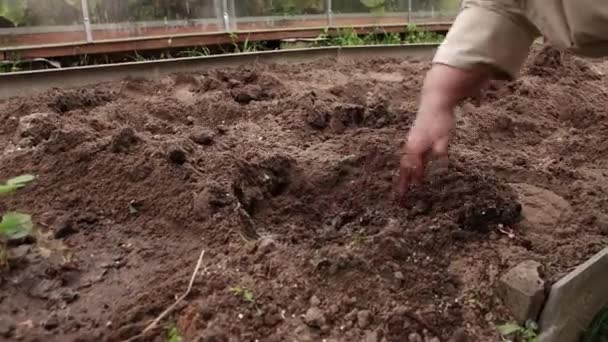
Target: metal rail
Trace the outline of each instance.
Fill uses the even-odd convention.
[[[74,42],[70,43],[32,46],[23,46],[8,48],[0,48],[0,60],[8,60],[38,58],[50,58],[54,57],[86,55],[132,51],[155,50],[195,46],[230,44],[241,40],[256,41],[277,40],[293,38],[314,38],[322,34],[327,27],[311,27],[309,28],[291,28],[256,30],[251,30],[246,32],[236,31],[237,36],[222,32],[201,34],[197,33],[166,35],[115,39]],[[390,24],[379,27],[375,25],[361,25],[354,27],[359,33],[364,34],[381,31],[386,32],[403,32],[407,28],[401,24]],[[440,22],[436,23],[428,23],[419,25],[420,28],[429,31],[446,32],[452,24],[448,22]],[[334,31],[339,27],[333,27],[330,32]]]
[[[94,66],[76,67],[72,68],[21,72],[0,75],[0,100],[18,96],[31,96],[53,88],[81,87],[105,82],[118,81],[128,77],[151,79],[158,79],[165,75],[180,72],[194,72],[216,67],[231,67],[254,63],[296,63],[307,62],[322,58],[334,58],[341,61],[346,60],[355,60],[374,57],[409,58],[421,60],[429,60],[439,44],[416,44],[414,45],[391,45],[348,47],[335,47],[271,51],[173,59],[169,60],[150,61]]]

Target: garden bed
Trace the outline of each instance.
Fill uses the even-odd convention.
[[[547,48],[535,50],[520,80],[486,90],[481,107],[466,103],[458,109],[458,122],[448,168],[433,166],[425,184],[411,191],[407,208],[400,207],[394,195],[399,146],[415,116],[418,94],[428,62],[376,58],[355,63],[324,60],[298,65],[257,65],[167,77],[159,81],[133,79],[81,89],[54,90],[33,98],[15,98],[0,102],[1,141],[0,180],[28,172],[40,178],[0,204],[0,213],[10,209],[30,213],[39,229],[51,232],[68,246],[72,256],[65,262],[57,251],[45,259],[34,245],[11,246],[11,269],[3,271],[0,286],[0,335],[32,341],[48,336],[55,340],[124,340],[137,335],[185,290],[201,250],[206,251],[191,293],[150,336],[165,336],[170,329],[189,341],[278,341],[283,340],[396,341],[423,336],[445,340],[458,328],[465,328],[474,341],[497,341],[495,325],[511,320],[496,294],[496,281],[503,271],[523,260],[534,259],[544,264],[549,280],[556,280],[605,246],[608,241],[608,163],[604,157],[608,149],[605,62],[578,59]]]

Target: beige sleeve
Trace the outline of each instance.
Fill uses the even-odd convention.
[[[509,3],[515,4],[515,1],[503,0],[496,1],[472,0],[464,1],[463,8],[450,29],[445,40],[439,48],[433,60],[434,63],[444,64],[468,70],[481,68],[490,71],[496,79],[513,79],[517,77],[521,67],[526,60],[530,47],[537,35],[537,31],[529,22],[519,8],[515,7],[509,8]],[[501,6],[496,6],[497,2]]]

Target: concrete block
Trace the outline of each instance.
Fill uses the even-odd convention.
[[[541,334],[538,342],[578,342],[582,333],[589,325],[595,316],[604,306],[608,305],[608,248],[606,248],[553,285],[541,316],[540,323]]]
[[[531,319],[536,321],[542,309],[546,296],[546,284],[543,278],[542,266],[539,262],[529,260],[521,263],[514,267],[501,277],[499,285],[499,293],[506,307],[510,310],[514,317],[518,322],[523,323],[527,320]]]

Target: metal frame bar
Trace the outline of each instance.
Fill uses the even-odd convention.
[[[407,14],[408,16],[407,22],[408,20],[408,25],[412,23],[412,0],[408,0],[408,10]]]
[[[86,41],[88,42],[92,42],[93,38],[91,28],[90,18],[88,6],[88,0],[81,0],[81,7],[83,18],[83,24],[85,33]]]
[[[224,30],[226,32],[230,32],[231,25],[230,24],[230,16],[228,10],[228,1],[226,0],[222,0],[222,14],[223,18]]]
[[[332,0],[326,0],[327,16],[328,27],[333,27],[334,23],[333,22],[333,13]]]
[[[118,30],[125,29],[164,27],[175,27],[195,25],[202,25],[221,24],[218,26],[223,26],[223,13],[219,9],[216,18],[205,18],[182,20],[160,21],[144,21],[128,22],[106,23],[90,23],[91,30],[114,29]],[[55,26],[36,26],[12,28],[0,28],[0,35],[25,34],[64,32],[76,32],[83,31],[83,25],[59,25]],[[260,21],[258,22],[293,20],[320,19],[326,18],[327,14],[319,15],[298,15],[286,17],[284,16],[272,16],[240,17],[235,19],[236,23]],[[332,19],[347,18],[356,18],[371,17],[370,13],[343,13],[337,14],[332,12]],[[407,17],[409,12],[386,12],[383,17]],[[430,17],[432,12],[426,11],[420,11],[415,13],[417,17]],[[441,12],[441,16],[448,16],[455,17],[459,12]],[[215,0],[221,3],[224,0]]]
[[[423,60],[430,59],[439,44],[417,44],[415,45],[400,45],[349,47],[337,47],[306,49],[298,49],[221,55],[138,62],[59,69],[10,73],[0,75],[0,99],[4,99],[17,96],[31,96],[56,87],[81,87],[106,82],[118,81],[127,77],[141,77],[151,79],[157,79],[165,75],[178,72],[185,72],[190,73],[197,70],[203,70],[213,67],[234,67],[251,63],[298,63],[307,62],[320,58],[335,58],[339,60],[354,60],[362,58],[381,57],[401,58],[408,57]]]

